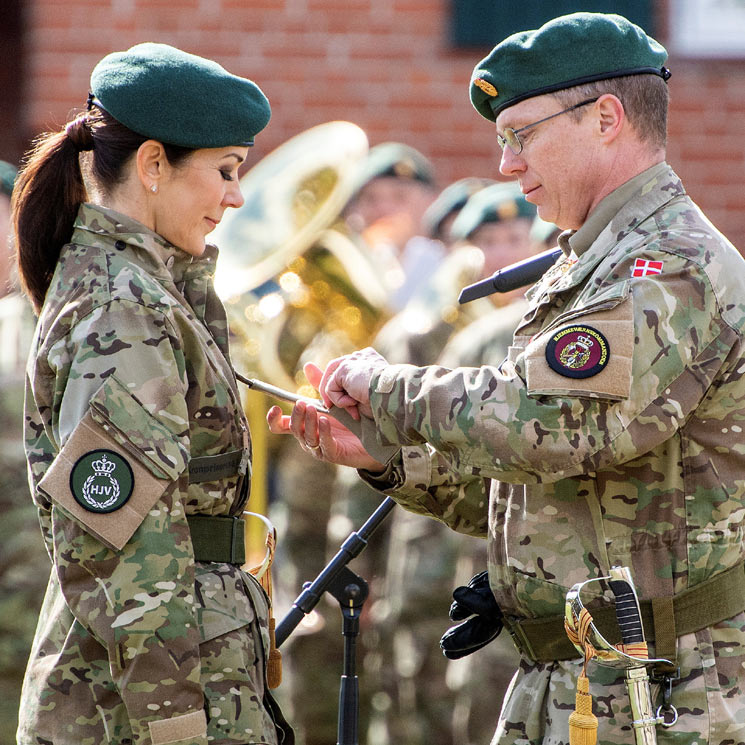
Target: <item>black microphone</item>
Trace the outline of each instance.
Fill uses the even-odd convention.
[[[563,253],[561,249],[557,247],[503,268],[488,278],[463,288],[458,299],[459,303],[463,304],[496,292],[508,292],[521,287],[535,283],[556,261]]]

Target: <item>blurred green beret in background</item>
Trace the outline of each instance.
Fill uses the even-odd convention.
[[[424,213],[422,219],[423,227],[427,235],[434,239],[443,238],[441,231],[444,221],[451,215],[461,210],[473,194],[486,187],[497,183],[492,179],[473,177],[466,177],[455,182],[446,187]]]
[[[665,48],[636,25],[617,14],[578,12],[553,19],[540,28],[513,34],[497,45],[487,57],[477,64],[471,77],[470,94],[472,104],[484,118],[494,121],[502,110],[526,99],[588,82],[635,74],[655,74],[668,80],[670,73],[663,65],[668,56]]]
[[[13,189],[14,183],[17,173],[16,167],[6,161],[0,160],[0,193],[4,194],[9,197],[11,196]]]
[[[90,88],[94,101],[121,123],[138,134],[169,144],[190,148],[202,148],[252,145],[256,134],[264,128],[270,119],[271,112],[268,100],[258,86],[250,80],[231,74],[216,62],[186,52],[165,44],[147,42],[136,45],[126,51],[109,54],[98,63],[91,74]]]
[[[536,216],[536,207],[525,200],[516,182],[502,183],[492,185],[477,191],[466,203],[454,221],[451,230],[451,239],[456,240],[464,240],[468,238],[484,223],[505,221],[516,218],[527,218],[531,220]]]
[[[530,240],[534,243],[546,244],[551,246],[556,245],[558,235],[561,231],[555,224],[544,221],[536,213],[530,232]]]
[[[371,148],[356,180],[355,192],[376,178],[385,177],[390,177],[417,181],[429,186],[435,186],[434,168],[430,160],[413,147],[398,142],[385,142]]]

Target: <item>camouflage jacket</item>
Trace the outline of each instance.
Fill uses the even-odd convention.
[[[641,598],[671,597],[743,561],[745,442],[742,419],[745,415],[743,259],[691,202],[674,172],[663,162],[633,179],[602,201],[579,232],[560,236],[566,254],[529,293],[530,306],[514,336],[509,355],[501,367],[461,368],[390,366],[371,380],[371,402],[381,442],[404,445],[401,458],[390,465],[386,490],[409,509],[436,518],[467,534],[488,535],[491,588],[506,615],[525,618],[562,614],[566,591],[578,582],[607,575],[612,564],[630,566]],[[705,733],[697,742],[717,742],[745,736],[740,703],[745,661],[745,617],[741,613],[730,621],[677,639],[681,678],[672,691],[682,717],[670,734]],[[574,662],[542,664],[525,662],[501,717],[500,742],[565,742],[577,668]],[[608,710],[600,712],[599,742],[633,742],[627,713],[622,713],[623,687],[608,692]],[[709,726],[695,715],[708,714]]]
[[[217,251],[211,246],[196,260],[129,218],[93,205],[82,205],[70,243],[63,247],[39,320],[27,370],[25,437],[31,487],[53,569],[24,685],[18,743],[184,744],[276,742],[275,728],[264,705],[264,650],[268,648],[266,599],[257,583],[233,565],[195,563],[186,515],[241,515],[250,473],[250,439],[228,354],[225,312],[211,285]],[[190,459],[227,453],[242,454],[242,468],[217,480],[189,482]]]

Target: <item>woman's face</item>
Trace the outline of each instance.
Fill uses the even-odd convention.
[[[193,256],[201,256],[205,249],[206,237],[219,223],[226,209],[230,207],[239,207],[244,203],[238,180],[238,168],[247,156],[248,147],[199,148],[176,166],[166,165],[157,181],[157,192],[148,194],[150,205],[151,228],[168,241]]]

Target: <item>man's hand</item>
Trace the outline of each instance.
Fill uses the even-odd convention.
[[[317,387],[326,406],[334,405],[346,409],[355,420],[359,420],[361,415],[372,419],[369,392],[370,383],[374,374],[388,366],[387,361],[371,347],[366,348],[332,360],[326,368]]]
[[[319,411],[314,405],[299,402],[294,406],[290,416],[283,415],[281,408],[277,406],[272,407],[266,416],[270,431],[276,434],[293,434],[303,449],[314,457],[337,464],[370,471],[374,473],[384,470],[384,465],[371,456],[364,448],[358,437],[334,418]],[[308,381],[317,388],[323,373],[314,363],[307,363],[304,368]]]

